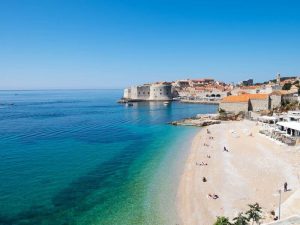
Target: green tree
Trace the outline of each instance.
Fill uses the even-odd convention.
[[[282,88],[282,90],[290,90],[290,89],[292,85],[290,82],[289,83],[285,83]]]
[[[213,224],[216,225],[231,225],[230,221],[229,223],[229,218],[227,217],[221,216],[223,217],[217,217],[217,221]]]
[[[260,204],[257,203],[253,204],[249,204],[249,209],[246,213],[247,216],[249,221],[252,221],[252,225],[255,221],[258,225],[259,223],[262,218],[262,208],[258,205]]]
[[[233,218],[234,223],[232,224],[237,225],[248,225],[249,219],[248,221],[248,217],[246,217],[242,212],[240,213],[239,213],[237,217]]]

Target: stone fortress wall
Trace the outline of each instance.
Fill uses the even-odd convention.
[[[137,86],[133,86],[129,88],[124,89],[124,92],[123,97],[126,99],[134,100],[138,100],[151,101],[151,100],[156,101],[165,101],[172,100],[173,98],[172,84],[158,83],[154,83],[156,84],[148,84]]]
[[[167,84],[154,84],[150,86],[150,96],[149,100],[171,100],[172,98],[172,86]]]

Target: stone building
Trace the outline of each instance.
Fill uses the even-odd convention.
[[[223,98],[224,99],[220,102],[219,109],[228,112],[238,113],[241,112],[245,112],[249,111],[249,98],[245,95],[240,95],[238,96],[230,96]]]
[[[153,100],[158,101],[162,100],[160,101],[166,100],[164,101],[172,100],[173,96],[172,89],[172,85],[169,83],[163,82],[165,83],[160,83],[148,84],[137,86],[133,86],[129,88],[124,89],[123,97],[124,99],[140,101],[149,101]]]
[[[249,95],[249,111],[253,111],[256,112],[265,110],[269,110],[270,109],[270,105],[271,103],[270,98],[268,94],[252,94],[254,95]]]
[[[227,112],[231,112],[235,113],[253,111],[255,112],[270,109],[271,105],[271,103],[269,95],[265,94],[242,94],[244,95],[230,96],[226,97],[220,102],[219,109],[225,110]]]
[[[149,100],[172,100],[172,86],[170,84],[166,83],[159,83],[157,84],[152,84],[150,87],[150,93]]]
[[[270,99],[271,103],[270,109],[274,109],[280,107],[282,103],[282,95],[280,91],[274,91],[276,92],[272,92],[270,95]]]
[[[131,97],[131,88],[128,88],[124,89],[124,91],[123,98],[128,99],[132,98]]]
[[[140,86],[132,86],[130,89],[130,99],[137,100],[145,100],[149,99],[150,95],[150,85],[142,85]]]

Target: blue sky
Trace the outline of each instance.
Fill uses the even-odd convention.
[[[133,84],[155,81],[189,78],[211,77],[228,82],[234,82],[252,77],[256,82],[271,79],[279,72],[283,75],[300,75],[300,4],[296,1],[255,1],[225,1],[209,0],[201,1],[153,0],[149,1],[125,0],[86,1],[76,0],[64,1],[48,0],[1,0],[0,5],[0,89],[87,88],[121,88]]]

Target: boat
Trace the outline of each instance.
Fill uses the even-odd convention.
[[[134,105],[131,103],[127,103],[128,108],[129,107],[132,107]]]
[[[163,104],[167,106],[168,105],[171,103],[167,102],[163,102]]]

